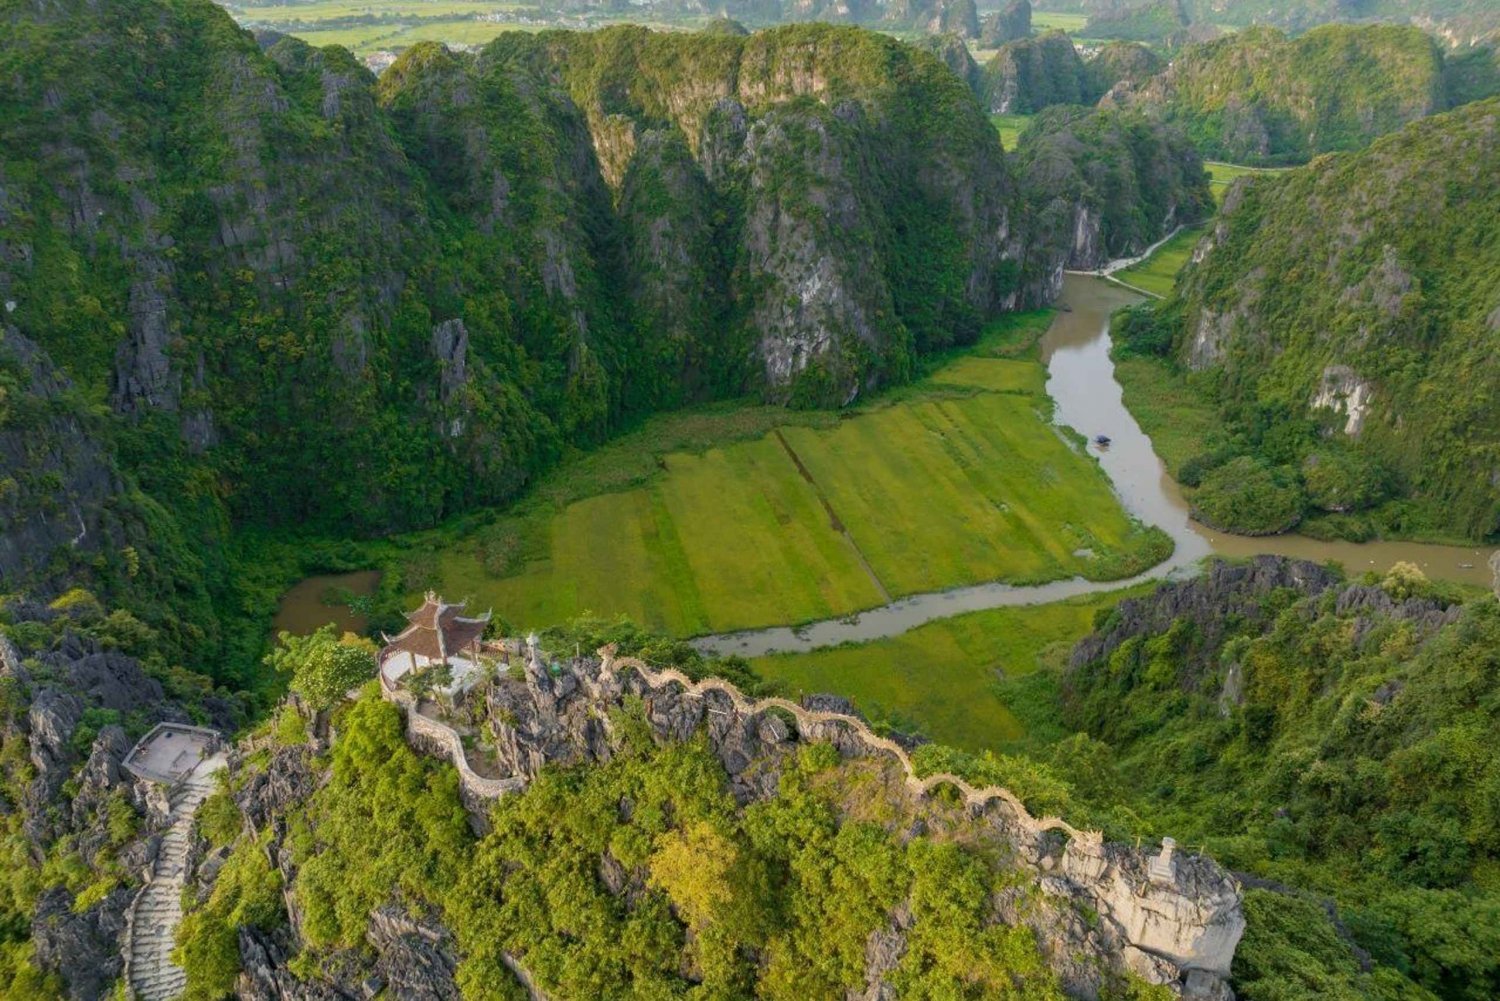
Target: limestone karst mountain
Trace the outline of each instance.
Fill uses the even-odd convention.
[[[1358,510],[1393,494],[1417,502],[1398,518],[1479,539],[1500,531],[1500,417],[1491,388],[1500,380],[1500,269],[1494,243],[1496,205],[1492,180],[1500,171],[1500,100],[1491,99],[1415,123],[1358,154],[1318,161],[1304,170],[1242,181],[1231,193],[1160,315],[1175,334],[1173,353],[1188,368],[1218,374],[1221,406],[1250,435],[1206,458],[1210,469],[1245,451],[1275,464],[1311,464],[1333,475],[1314,479],[1309,504],[1333,511]]]

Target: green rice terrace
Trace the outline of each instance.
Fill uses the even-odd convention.
[[[1162,560],[1171,550],[1166,536],[1137,524],[1123,509],[1097,463],[1050,421],[1051,406],[1033,344],[1052,314],[1043,312],[1009,318],[992,328],[975,350],[946,359],[918,383],[847,414],[797,413],[758,407],[722,407],[657,418],[632,436],[566,465],[539,485],[525,503],[489,524],[417,537],[405,549],[402,585],[414,593],[429,586],[460,595],[520,626],[548,624],[584,614],[627,615],[648,628],[680,637],[843,616],[904,596],[995,580],[1027,585],[1076,576],[1103,581],[1128,576]]]

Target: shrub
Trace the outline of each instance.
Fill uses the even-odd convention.
[[[1211,527],[1247,535],[1268,535],[1288,531],[1301,520],[1305,498],[1300,486],[1285,467],[1272,468],[1251,457],[1241,456],[1217,468],[1204,477],[1201,486],[1192,497],[1193,516]]]
[[[1362,454],[1349,449],[1328,447],[1315,450],[1308,454],[1302,463],[1302,475],[1309,501],[1323,510],[1333,512],[1350,512],[1374,506],[1387,495],[1387,478],[1377,463]]]

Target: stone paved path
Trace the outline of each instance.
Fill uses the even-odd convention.
[[[180,996],[185,986],[186,974],[171,962],[175,931],[182,916],[181,898],[185,881],[193,818],[200,804],[217,789],[214,773],[228,764],[223,754],[216,754],[199,763],[172,795],[171,823],[164,835],[150,880],[136,898],[132,910],[132,933],[127,965],[128,982],[138,1001],[166,1001]]]

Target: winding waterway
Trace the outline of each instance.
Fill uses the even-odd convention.
[[[693,645],[707,653],[753,657],[773,652],[802,652],[850,641],[865,641],[898,635],[924,623],[961,613],[999,607],[1040,604],[1188,572],[1210,554],[1239,557],[1270,553],[1320,561],[1339,561],[1352,573],[1369,568],[1384,569],[1398,561],[1414,562],[1431,577],[1484,585],[1489,583],[1488,550],[1404,542],[1325,542],[1297,535],[1252,538],[1218,533],[1192,521],[1186,501],[1124,402],[1109,353],[1108,320],[1111,313],[1142,298],[1100,277],[1070,274],[1066,277],[1057,315],[1040,346],[1048,371],[1047,391],[1056,402],[1055,419],[1091,438],[1106,433],[1112,441],[1107,449],[1090,445],[1126,508],[1144,523],[1160,526],[1175,541],[1173,556],[1147,572],[1124,580],[1097,582],[1077,578],[1024,587],[993,583],[907,597],[853,616],[796,627],[777,627],[696,638]]]

